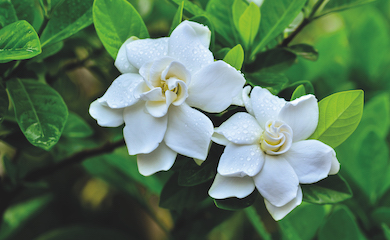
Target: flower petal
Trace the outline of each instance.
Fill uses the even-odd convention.
[[[299,182],[305,184],[314,183],[327,177],[330,170],[333,156],[333,149],[327,145],[317,140],[304,140],[292,144],[292,145],[288,152],[283,155],[283,156],[289,163],[292,167],[299,178]]]
[[[312,135],[316,128],[318,123],[319,112],[317,100],[314,95],[306,95],[287,103],[280,111],[279,115],[279,119],[284,121],[286,123],[292,128],[293,132],[293,142],[295,142],[306,139]]]
[[[208,192],[211,197],[215,199],[223,199],[231,197],[243,198],[249,195],[254,191],[255,187],[252,177],[225,177],[217,173],[213,183],[211,187]]]
[[[233,98],[237,96],[241,92],[245,82],[244,77],[235,69],[223,61],[216,61],[203,68],[193,75],[191,82],[188,88],[189,96],[186,102],[191,106],[196,107],[208,112],[221,112],[231,105]]]
[[[161,79],[167,80],[170,78],[175,78],[179,80],[181,80],[187,84],[189,84],[191,79],[191,75],[189,71],[185,68],[185,66],[179,62],[175,61],[172,61],[169,65],[161,74]]]
[[[139,74],[131,73],[125,73],[116,78],[106,92],[98,101],[103,104],[106,103],[109,107],[114,108],[122,108],[133,105],[138,101],[138,97],[139,93],[138,92],[139,86],[143,84],[143,79]]]
[[[257,188],[263,197],[269,201],[273,205],[279,207],[285,205],[297,196],[297,192],[299,184],[298,178],[293,169],[287,161],[281,156],[283,155],[275,156],[265,155],[265,160],[264,165],[259,174],[254,177],[255,184]]]
[[[327,174],[332,175],[333,175],[338,173],[340,169],[340,164],[338,160],[337,159],[335,151],[333,150],[332,154],[332,158],[331,167],[329,173]]]
[[[169,107],[165,101],[147,101],[145,105],[145,107],[149,114],[153,116],[154,117],[159,118],[165,115],[166,115],[167,112]]]
[[[126,50],[128,59],[131,65],[132,65],[138,69],[140,69],[142,65],[150,61],[153,61],[162,57],[166,56],[168,51],[168,38],[148,39],[142,39],[130,42],[126,46]]]
[[[137,157],[138,169],[141,174],[145,176],[148,176],[153,174],[159,171],[166,171],[170,169],[174,163],[177,155],[177,153],[173,151],[168,147],[166,146],[164,142],[161,142],[159,146],[153,151],[151,153],[145,154],[138,154]]]
[[[212,139],[214,142],[214,135],[217,134],[223,135],[227,140],[236,144],[254,144],[260,142],[260,137],[263,131],[256,120],[252,115],[246,113],[240,112],[235,114],[223,123],[217,128],[215,128],[214,133]],[[218,136],[216,140],[218,144]]]
[[[261,127],[264,128],[268,120],[276,120],[279,112],[286,103],[284,99],[278,97],[272,94],[266,89],[257,86],[252,89],[251,95],[251,106],[253,110],[255,116]]]
[[[296,197],[286,204],[280,207],[277,207],[273,205],[268,201],[265,199],[264,198],[265,204],[265,205],[267,209],[273,218],[277,221],[282,219],[283,218],[296,207],[301,204],[303,195],[302,196],[302,191],[300,186],[299,186]]]
[[[163,71],[174,61],[174,59],[170,57],[163,57],[153,61],[147,62],[141,66],[141,67],[139,71],[140,75],[143,77],[150,87],[161,87],[162,75]]]
[[[242,90],[237,96],[233,98],[233,100],[232,104],[235,105],[240,106],[244,106],[246,109],[249,114],[254,115],[250,99],[248,95],[251,90],[251,86],[245,86]]]
[[[126,126],[123,131],[126,144],[130,155],[143,154],[149,153],[156,149],[160,143],[163,139],[167,128],[167,115],[160,118],[156,118],[147,113],[143,102],[130,107],[125,108],[124,113],[124,118]]]
[[[189,24],[195,31],[199,41],[205,48],[209,48],[211,37],[211,32],[208,27],[203,25],[196,22],[188,21],[183,21],[183,24]]]
[[[185,102],[183,104],[177,107],[172,105],[169,109],[168,114],[168,127],[164,138],[166,145],[176,152],[189,157],[205,160],[208,152],[208,148],[211,141],[211,136],[213,132],[213,125],[210,119],[202,113],[190,107]]]
[[[238,145],[231,143],[226,146],[220,160],[217,169],[218,173],[224,176],[230,176],[241,177],[248,176],[252,177],[259,173],[264,163],[264,154],[261,150],[259,144],[247,145]]]
[[[205,40],[204,34],[199,34],[199,28],[194,29],[188,21],[185,21],[175,28],[170,37],[168,43],[168,55],[178,60],[193,74],[195,73],[204,66],[213,63],[214,59],[213,55],[208,47],[204,46]]]
[[[123,124],[124,123],[123,116],[123,109],[113,109],[99,102],[99,100],[95,100],[95,101],[91,103],[89,110],[90,115],[95,119],[97,120],[97,122],[100,126],[107,127],[117,127]]]
[[[136,40],[138,40],[138,38],[136,37],[131,37],[125,41],[122,45],[119,50],[114,64],[121,73],[138,73],[138,69],[133,66],[129,61],[127,57],[126,48],[127,44]]]

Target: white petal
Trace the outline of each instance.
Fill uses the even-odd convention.
[[[175,78],[171,78],[166,81],[166,83],[170,91],[167,91],[166,92],[166,97],[168,97],[168,96],[167,92],[169,92],[171,97],[175,96],[171,103],[173,103],[173,105],[178,106],[182,104],[188,97],[188,88],[185,82],[182,81]],[[177,92],[177,94],[173,92],[173,91]],[[174,90],[177,89],[177,91]]]
[[[145,176],[148,176],[153,174],[159,171],[166,171],[170,169],[174,163],[177,155],[177,153],[173,151],[168,147],[166,146],[164,142],[161,142],[159,146],[153,151],[151,153],[145,154],[138,154],[137,157],[138,169],[141,174]]]
[[[170,37],[168,43],[168,55],[178,60],[193,74],[203,67],[207,65],[212,63],[214,59],[213,55],[209,49],[203,45],[204,43],[204,35],[202,34],[198,35],[199,31],[194,29],[188,22],[183,22],[175,28]]]
[[[168,128],[166,132],[164,140],[167,146],[178,153],[186,156],[202,160],[206,159],[209,145],[211,142],[211,136],[213,132],[213,125],[210,119],[202,113],[190,107],[184,102],[181,106],[170,106],[168,113]]]
[[[299,182],[305,184],[314,183],[327,177],[330,170],[333,156],[333,149],[327,145],[317,140],[302,140],[304,141],[294,142],[288,152],[283,155],[283,156],[290,164],[293,168],[299,179]]]
[[[158,118],[163,116],[167,113],[169,106],[165,101],[147,101],[145,105],[146,109],[151,116]]]
[[[160,143],[162,141],[167,128],[167,115],[160,118],[156,118],[147,113],[143,101],[133,106],[126,108],[124,112],[124,118],[126,126],[123,131],[126,144],[130,155],[143,154],[149,153],[156,149]]]
[[[167,80],[170,78],[175,78],[181,80],[187,84],[189,84],[191,80],[191,76],[190,72],[186,69],[184,65],[179,62],[175,61],[172,61],[168,67],[161,73],[161,79]]]
[[[332,154],[332,158],[331,167],[329,173],[329,175],[333,175],[338,173],[340,169],[340,164],[338,160],[337,159],[335,151],[333,150]]]
[[[114,64],[121,73],[138,73],[138,69],[133,66],[129,61],[127,57],[126,49],[126,45],[131,42],[139,39],[136,37],[132,37],[128,39],[127,39],[122,45],[119,50]]]
[[[208,112],[221,112],[231,105],[234,97],[241,92],[245,82],[244,77],[235,69],[223,61],[216,61],[199,70],[196,74],[192,76],[191,84],[188,86],[189,96],[186,102],[191,106],[196,107]]]
[[[255,184],[257,188],[263,197],[268,200],[271,204],[275,206],[280,207],[286,204],[296,197],[299,184],[298,178],[293,169],[287,161],[281,156],[283,155],[275,156],[265,155],[265,160],[264,165],[259,174],[254,177]]]
[[[162,90],[160,87],[155,87],[157,88],[152,88],[151,90],[144,92],[139,95],[139,98],[144,101],[165,101],[165,99],[163,95]]]
[[[113,109],[100,103],[99,100],[95,100],[95,101],[91,103],[89,110],[90,115],[95,119],[97,120],[97,122],[100,126],[107,127],[117,127],[123,124],[124,123],[123,116],[123,109]]]
[[[319,111],[318,106],[317,100],[314,95],[306,95],[287,103],[280,111],[279,115],[279,119],[284,121],[286,123],[292,128],[293,132],[293,142],[295,142],[306,139],[313,134],[317,126],[318,122]]]
[[[249,97],[249,92],[251,91],[251,87],[249,86],[247,86],[243,89],[242,94],[242,98],[244,103],[245,109],[246,107],[247,112],[254,116],[254,113],[252,105],[251,100]]]
[[[131,73],[125,73],[116,78],[103,96],[99,100],[100,103],[106,103],[109,107],[114,108],[123,108],[135,104],[138,100],[138,96],[139,94],[138,89],[139,85],[143,85],[143,79],[139,74]]]
[[[247,86],[243,88],[241,92],[237,93],[239,94],[235,96],[232,101],[232,105],[243,106],[243,108],[246,104],[250,103],[250,97],[249,99],[248,95],[251,89],[251,86]]]
[[[279,112],[286,103],[286,101],[272,94],[266,89],[257,86],[252,89],[251,95],[251,105],[255,116],[261,127],[264,127],[268,120],[277,120],[277,115],[278,117]]]
[[[249,145],[236,145],[231,143],[226,146],[220,160],[217,169],[218,173],[224,176],[233,176],[238,177],[249,176],[251,177],[259,173],[264,163],[264,154],[261,150],[259,144]]]
[[[211,37],[211,32],[208,27],[203,25],[196,22],[188,21],[184,21],[180,24],[189,24],[195,31],[198,38],[200,42],[204,47],[209,48]]]
[[[227,140],[236,144],[252,144],[259,143],[261,135],[263,131],[256,120],[252,115],[246,113],[240,112],[235,114],[223,123],[217,128],[215,128],[214,133],[212,139],[214,142],[214,134],[223,135]],[[218,136],[215,142],[219,143],[218,142]]]
[[[156,60],[163,57],[167,55],[168,49],[168,38],[160,38],[156,39],[142,39],[130,42],[126,45],[127,55],[129,61],[132,65],[138,69],[140,69],[143,64],[147,62]]]
[[[302,201],[302,196],[303,198],[301,187],[299,186],[296,197],[286,204],[280,207],[277,207],[273,205],[268,201],[265,199],[264,198],[265,204],[265,205],[267,209],[273,218],[277,221],[282,219],[283,218],[296,207],[300,205]]]
[[[243,198],[249,195],[254,191],[255,187],[252,177],[225,177],[217,173],[213,183],[211,187],[208,192],[211,197],[215,199],[223,199],[231,197]]]
[[[171,64],[174,59],[169,57],[163,57],[154,61],[148,62],[142,65],[139,71],[140,75],[144,78],[147,83],[148,81],[148,85],[152,87],[161,87],[162,74],[165,69]]]

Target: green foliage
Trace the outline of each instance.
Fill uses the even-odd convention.
[[[18,21],[18,19],[16,15],[16,12],[13,5],[10,1],[5,0],[1,0],[3,1],[0,1],[0,26],[3,27],[4,27],[14,22]]]
[[[248,49],[252,44],[257,34],[259,28],[260,22],[260,11],[258,6],[252,2],[249,5],[245,10],[240,17],[238,21],[238,32],[239,32],[244,44],[245,48]]]
[[[305,86],[301,84],[301,85],[298,86],[294,91],[291,97],[291,100],[289,101],[292,101],[302,96],[306,95],[306,93]]]
[[[60,95],[52,88],[46,85],[33,80],[22,79],[13,79],[7,82],[7,88],[14,107],[16,119],[23,133],[29,142],[35,146],[48,150],[52,148],[58,141],[65,125],[68,115],[67,107]]]
[[[223,59],[226,63],[230,64],[230,65],[240,71],[244,60],[244,52],[242,46],[239,44],[237,45],[229,51]]]
[[[41,53],[41,47],[38,35],[33,28],[27,21],[21,20],[6,26],[0,30],[0,61],[5,62],[11,60],[15,60],[26,59],[31,58]]]
[[[8,96],[4,87],[0,84],[0,125],[4,118],[6,114],[7,114],[8,110],[9,103]]]
[[[319,54],[317,50],[312,46],[307,44],[298,44],[290,46],[287,48],[299,56],[311,61],[316,61],[318,58]]]
[[[63,136],[75,138],[82,138],[91,136],[93,134],[93,130],[92,129],[81,117],[74,113],[70,112],[67,121],[63,130]]]
[[[322,11],[321,10],[321,14],[325,14],[337,11],[341,11],[350,8],[365,4],[375,1],[376,0],[330,0],[330,1],[326,3]]]
[[[115,59],[121,45],[129,38],[133,36],[140,38],[147,38],[149,35],[145,25],[141,17],[131,4],[125,0],[116,0],[112,1],[106,0],[95,0],[93,7],[93,20],[96,31],[105,48],[111,56]]]
[[[319,120],[317,128],[310,138],[319,140],[334,148],[341,144],[343,142],[351,135],[358,125],[362,116],[363,110],[364,98],[363,91],[359,90],[342,92],[328,96],[319,102]]]
[[[170,32],[171,34],[173,30],[181,23],[183,16],[184,4],[184,0],[179,6],[177,10],[173,19],[173,21],[171,25]]]
[[[11,2],[14,7],[18,19],[21,20],[25,20],[31,24],[37,32],[39,31],[43,23],[44,19],[44,15],[42,7],[40,3],[39,4],[40,0],[13,0]]]
[[[258,196],[259,195],[257,190],[256,190],[249,195],[248,196],[241,199],[233,197],[224,199],[214,199],[214,201],[217,207],[221,209],[233,211],[238,210],[249,207],[250,206],[253,204]]]

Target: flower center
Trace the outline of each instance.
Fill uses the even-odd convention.
[[[263,133],[260,138],[260,144],[261,148],[266,154],[273,155],[279,155],[284,153],[290,149],[292,142],[293,132],[291,128],[287,124],[282,121],[278,120],[269,120],[266,124],[265,129]]]

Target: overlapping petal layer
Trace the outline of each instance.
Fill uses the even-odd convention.
[[[243,198],[251,194],[255,188],[254,182],[251,177],[225,177],[217,173],[214,181],[209,191],[209,195],[215,199],[222,199],[232,197]]]

